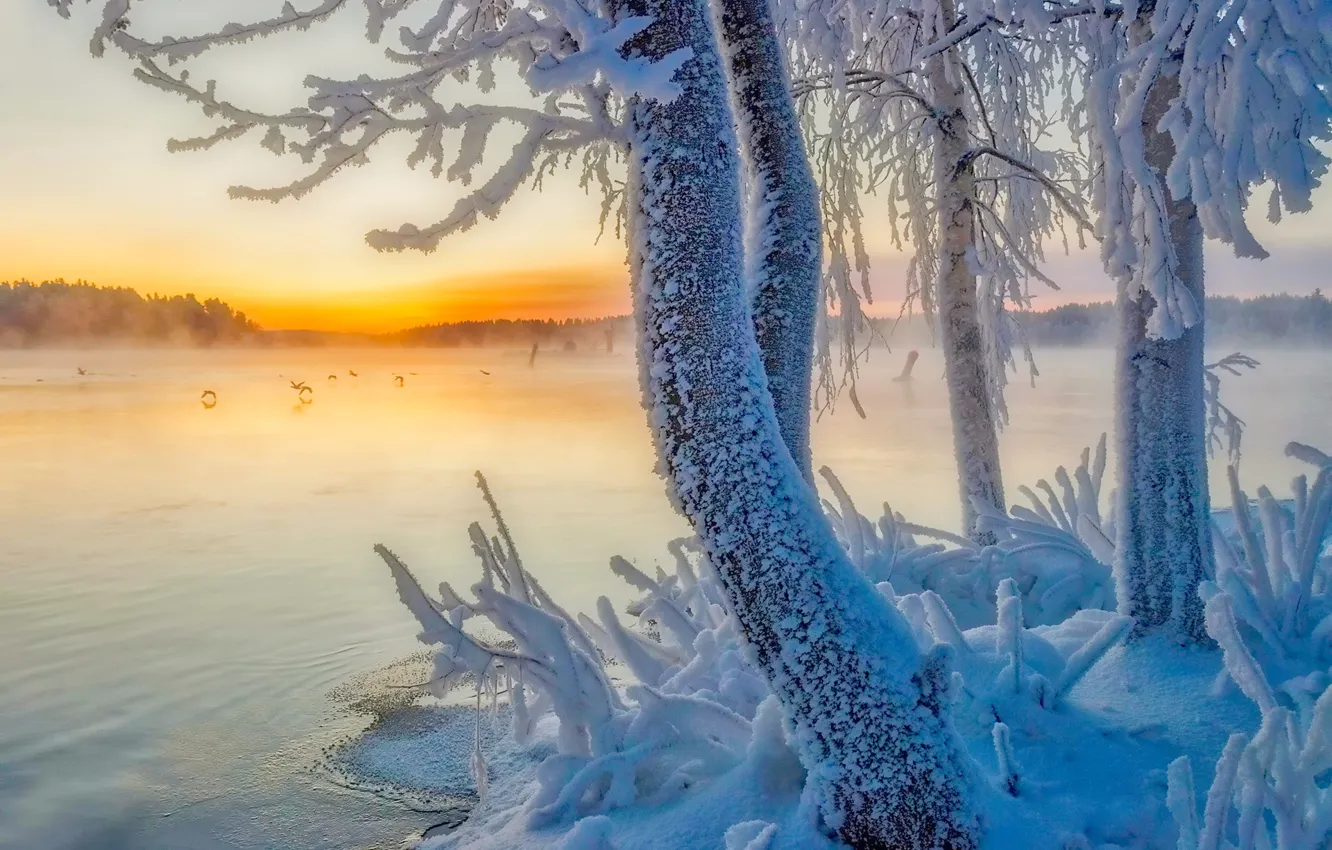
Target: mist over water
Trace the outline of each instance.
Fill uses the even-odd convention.
[[[529,568],[566,608],[587,610],[602,593],[618,604],[630,593],[604,566],[617,553],[650,568],[687,526],[670,508],[657,479],[631,355],[543,353],[531,369],[525,351],[357,350],[0,351],[0,848],[225,848],[393,846],[397,838],[436,819],[375,795],[347,790],[315,768],[324,750],[363,725],[328,693],[416,651],[415,628],[370,546],[387,543],[430,585],[444,579],[463,589],[477,578],[465,527],[487,517],[471,473],[485,471]],[[958,506],[940,354],[924,348],[910,384],[893,383],[906,352],[877,350],[861,377],[859,396],[870,418],[861,421],[847,404],[822,417],[814,429],[815,462],[836,471],[864,513],[876,517],[884,500],[914,521],[956,529]],[[1008,492],[1069,465],[1111,425],[1112,358],[1106,349],[1037,351],[1041,375],[1034,389],[1019,375],[1010,390],[1011,423],[1001,438]],[[1332,352],[1251,351],[1263,364],[1257,372],[1222,382],[1227,404],[1248,423],[1241,477],[1250,491],[1263,482],[1281,493],[1300,467],[1280,452],[1292,438],[1332,449]],[[1214,499],[1221,498],[1224,466],[1212,463]],[[305,382],[314,390],[303,404],[290,382]],[[215,408],[200,403],[204,389],[216,392]]]

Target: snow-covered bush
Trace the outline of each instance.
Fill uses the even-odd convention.
[[[1170,766],[1168,803],[1180,828],[1180,850],[1215,850],[1219,848],[1297,850],[1327,847],[1332,840],[1332,792],[1326,780],[1332,765],[1332,678],[1327,669],[1332,623],[1332,553],[1329,520],[1332,515],[1332,457],[1304,444],[1290,443],[1285,453],[1320,468],[1312,488],[1303,474],[1292,482],[1293,498],[1283,506],[1266,487],[1259,487],[1256,504],[1241,490],[1235,466],[1228,468],[1232,505],[1227,528],[1213,520],[1213,539],[1217,557],[1215,581],[1203,584],[1207,630],[1223,651],[1226,675],[1262,712],[1261,726],[1255,735],[1233,734],[1217,762],[1201,817],[1196,808],[1192,767],[1188,757],[1180,757]]]
[[[1256,504],[1242,491],[1235,466],[1228,468],[1232,502],[1229,534],[1214,522],[1213,539],[1216,556],[1215,584],[1205,587],[1206,594],[1227,594],[1237,618],[1259,643],[1269,662],[1290,669],[1290,665],[1326,661],[1332,653],[1332,526],[1332,458],[1318,450],[1298,443],[1290,443],[1285,453],[1319,468],[1311,487],[1306,475],[1298,475],[1292,483],[1292,499],[1282,505],[1266,486],[1258,488]]]
[[[1196,807],[1192,767],[1188,756],[1181,756],[1170,765],[1167,802],[1180,828],[1179,850],[1266,850],[1319,850],[1332,844],[1332,790],[1325,779],[1332,768],[1332,677],[1322,671],[1292,678],[1273,688],[1264,670],[1249,650],[1236,624],[1234,600],[1227,593],[1215,592],[1206,605],[1208,631],[1223,649],[1227,673],[1262,711],[1261,726],[1255,735],[1232,734],[1217,762],[1201,818]]]
[[[660,804],[702,778],[725,771],[742,761],[750,740],[750,721],[766,692],[761,679],[740,660],[732,620],[717,601],[717,585],[697,577],[682,546],[677,546],[677,573],[652,579],[619,558],[611,568],[646,595],[636,609],[661,627],[657,642],[623,626],[605,596],[598,601],[599,622],[567,614],[525,568],[483,476],[477,479],[500,532],[489,538],[476,523],[468,530],[482,569],[481,580],[472,589],[476,601],[467,602],[446,583],[440,585],[438,599],[430,597],[401,560],[382,545],[375,549],[393,573],[401,599],[422,626],[421,641],[442,647],[435,658],[431,689],[441,696],[468,678],[475,683],[478,701],[505,693],[512,708],[515,737],[528,742],[542,716],[553,713],[558,722],[557,753],[540,765],[537,792],[527,803],[529,824],[536,826],[611,811],[642,799]],[[513,641],[513,648],[486,643],[464,631],[464,624],[481,617]],[[614,684],[606,659],[620,659],[638,681],[621,689]],[[484,798],[487,773],[479,741],[472,758],[478,786]]]
[[[534,788],[520,808],[495,814],[509,824],[520,817],[528,828],[588,823],[600,816],[634,804],[660,805],[737,768],[758,749],[796,766],[780,722],[781,709],[745,653],[713,571],[695,539],[669,543],[674,569],[650,575],[622,558],[611,558],[611,571],[642,594],[626,607],[627,625],[604,596],[597,601],[597,618],[566,613],[526,568],[483,476],[477,479],[498,531],[491,536],[474,523],[468,531],[481,568],[470,602],[444,582],[432,598],[398,557],[381,545],[376,550],[393,574],[400,597],[422,627],[421,641],[438,647],[429,687],[438,697],[468,683],[475,687],[479,722],[482,702],[506,699],[512,710],[513,732],[520,744],[553,734],[555,751],[536,770]],[[868,528],[853,558],[877,580],[879,592],[903,614],[920,649],[937,665],[947,690],[937,698],[958,705],[967,733],[993,747],[999,767],[991,785],[1005,795],[1018,796],[1022,785],[1013,740],[1051,721],[1071,687],[1130,630],[1132,620],[1104,611],[1081,611],[1056,627],[1035,626],[1025,618],[1019,582],[1010,576],[998,580],[990,613],[974,618],[998,624],[963,630],[944,596],[929,587],[900,595],[884,577],[894,564],[882,560],[893,550],[921,576],[931,558],[979,559],[975,549],[915,545],[910,536],[923,530],[890,515],[878,532],[859,515],[831,474],[846,516],[855,516]],[[732,829],[742,848],[776,832],[773,824],[746,821]],[[483,798],[489,777],[478,733],[471,767]],[[488,642],[477,636],[482,619],[504,636]],[[945,595],[963,584],[959,580],[939,586]]]
[[[833,525],[853,562],[875,582],[890,581],[899,592],[933,591],[943,597],[965,629],[994,621],[996,599],[1003,580],[1014,579],[1032,625],[1058,624],[1079,610],[1109,610],[1114,608],[1112,521],[1103,521],[1099,506],[1106,461],[1106,443],[1103,435],[1094,454],[1087,448],[1072,476],[1061,466],[1054,475],[1063,499],[1044,478],[1033,488],[1018,488],[1032,502],[1032,508],[1013,505],[1008,516],[978,502],[979,525],[993,535],[997,543],[982,547],[958,535],[911,523],[887,505],[877,524],[862,516],[840,482],[827,467],[821,470],[838,504],[824,503]],[[1048,505],[1039,498],[1036,489],[1047,495]]]

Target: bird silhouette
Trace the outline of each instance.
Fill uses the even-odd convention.
[[[311,390],[311,388],[306,385],[304,381],[298,382],[294,381],[290,381],[291,388],[297,390],[299,394]]]
[[[358,373],[357,373],[353,370],[349,370],[348,372],[349,376],[354,377],[358,377]]]
[[[404,380],[403,376],[395,374],[393,377],[393,379],[398,387],[404,386]]]
[[[200,398],[202,406],[206,409],[211,409],[217,405],[217,397],[215,392],[209,389],[205,389],[201,394]]]
[[[485,370],[478,370],[482,373],[481,374],[489,376],[491,373]]]
[[[331,375],[328,375],[327,380],[331,381],[335,381],[337,380],[337,376],[333,374],[329,374]]]
[[[87,370],[83,368],[77,368],[77,373],[82,376],[87,374]]]

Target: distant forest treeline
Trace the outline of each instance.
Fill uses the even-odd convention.
[[[597,319],[471,321],[428,325],[380,335],[298,331],[267,331],[219,299],[196,300],[195,296],[141,296],[134,290],[59,281],[39,283],[0,283],[0,348],[95,344],[249,345],[280,346],[527,347],[537,343],[543,350],[608,351],[629,344],[633,329],[629,317]],[[1207,299],[1207,339],[1216,344],[1245,343],[1332,347],[1332,302],[1318,289],[1310,296],[1269,295],[1248,299],[1217,297]],[[1109,345],[1114,341],[1114,309],[1111,303],[1071,304],[1044,311],[1015,314],[1030,342],[1038,346]],[[918,319],[900,324],[890,319],[875,319],[876,329],[894,344],[929,344],[930,330]]]
[[[59,280],[34,284],[26,281],[0,283],[0,347],[29,347],[49,345],[132,342],[205,346],[243,341],[259,331],[258,325],[217,298],[200,302],[193,296],[142,296],[133,289],[100,287],[85,282],[69,283]]]
[[[1206,332],[1208,340],[1215,343],[1258,343],[1300,346],[1332,346],[1332,302],[1318,290],[1309,296],[1267,295],[1246,299],[1227,297],[1209,297],[1206,302]],[[1018,319],[1032,344],[1044,346],[1072,346],[1114,342],[1114,304],[1107,303],[1072,304],[1045,311],[1018,314]]]
[[[415,347],[447,347],[528,346],[535,343],[544,348],[554,347],[572,350],[610,350],[627,340],[632,328],[628,316],[598,319],[469,321],[422,326],[382,335],[380,339],[391,344]]]

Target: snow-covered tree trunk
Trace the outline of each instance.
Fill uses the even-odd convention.
[[[960,68],[954,67],[951,51],[944,51],[929,59],[927,70],[937,125],[934,158],[939,228],[938,309],[959,482],[964,532],[982,543],[994,542],[976,529],[976,500],[991,505],[1000,513],[1006,512],[1000,465],[998,437],[986,368],[984,342],[978,313],[974,256],[975,218],[975,179],[968,152],[968,126]],[[941,0],[942,32],[950,32],[956,22],[953,0]]]
[[[806,480],[813,480],[809,440],[813,350],[822,261],[821,227],[816,186],[804,146],[781,43],[778,38],[772,0],[722,0],[716,5],[719,38],[726,61],[749,197],[747,207],[747,252],[755,329],[782,437]]]
[[[630,46],[651,58],[685,46],[694,53],[676,77],[685,93],[670,102],[642,100],[630,104],[630,253],[643,394],[661,465],[678,505],[700,536],[759,669],[783,704],[809,775],[812,798],[830,829],[854,848],[974,848],[976,826],[967,806],[968,764],[951,726],[946,698],[947,653],[921,654],[903,618],[851,564],[783,440],[756,339],[745,283],[739,163],[724,71],[705,0],[628,0],[628,12],[657,19]]]
[[[1116,573],[1121,611],[1134,617],[1139,632],[1164,626],[1182,641],[1207,641],[1202,604],[1197,590],[1212,562],[1206,446],[1206,413],[1204,397],[1204,327],[1201,319],[1175,339],[1149,338],[1147,319],[1156,302],[1144,291],[1135,297],[1121,286],[1117,301],[1119,324],[1116,370],[1117,503],[1116,508]],[[1169,230],[1179,278],[1199,305],[1204,303],[1203,233],[1195,205],[1188,199],[1168,199]],[[1144,112],[1147,163],[1163,177],[1176,153],[1170,136],[1156,127],[1178,92],[1178,77],[1163,74],[1149,93]]]

